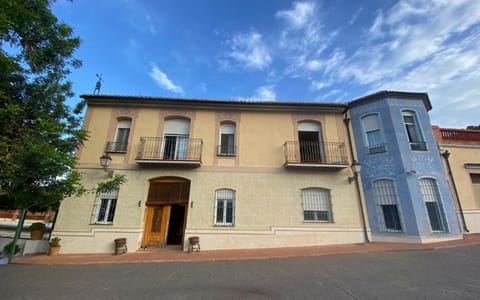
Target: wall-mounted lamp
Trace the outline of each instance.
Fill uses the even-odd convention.
[[[110,164],[112,160],[112,159],[109,155],[105,154],[104,154],[99,158],[100,160],[100,164],[102,168],[106,171],[109,177],[113,177],[113,170],[109,170],[107,169]]]
[[[349,183],[351,184],[361,171],[361,164],[356,161],[353,161],[352,166],[351,164],[351,169],[354,175],[348,178],[349,179]]]

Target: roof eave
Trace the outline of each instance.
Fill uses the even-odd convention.
[[[432,107],[429,97],[427,93],[413,92],[391,91],[384,90],[379,92],[358,98],[353,100],[348,103],[348,107],[353,107],[374,101],[381,99],[392,98],[410,99],[415,100],[422,100],[424,104],[427,111],[431,111]]]

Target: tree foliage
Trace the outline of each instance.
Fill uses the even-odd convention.
[[[480,125],[476,126],[477,125],[470,125],[466,127],[466,129],[473,130],[480,130]]]
[[[80,66],[81,62],[73,57],[75,50],[80,46],[80,39],[74,35],[71,27],[59,21],[50,10],[54,1],[42,0],[2,0],[0,6],[0,186],[0,190],[3,198],[7,198],[12,208],[42,208],[55,205],[66,196],[83,191],[80,182],[80,175],[72,169],[76,161],[74,150],[87,138],[87,134],[80,127],[80,117],[72,112],[66,103],[67,99],[73,96],[70,83],[66,78],[72,69]]]
[[[111,192],[111,191],[119,189],[121,185],[127,182],[126,176],[123,174],[115,174],[113,178],[110,180],[103,182],[101,182],[97,183],[96,194],[105,193]]]

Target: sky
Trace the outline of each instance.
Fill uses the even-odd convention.
[[[462,128],[480,123],[480,0],[408,0],[404,1],[382,0],[307,0],[303,1],[271,0],[78,0],[71,1],[59,0],[52,7],[54,14],[62,21],[73,27],[76,35],[80,36],[82,43],[75,56],[83,61],[83,66],[69,74],[76,96],[70,100],[72,104],[79,101],[79,95],[93,93],[97,79],[96,74],[102,74],[101,94],[154,96],[207,99],[268,101],[345,102],[383,90],[429,93],[433,108],[430,114],[432,123],[447,128]]]

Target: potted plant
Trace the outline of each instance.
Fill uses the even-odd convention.
[[[60,242],[61,239],[57,237],[55,237],[51,239],[49,243],[50,248],[49,249],[49,255],[52,256],[58,255],[61,247]]]
[[[42,239],[45,232],[46,228],[45,224],[41,222],[35,222],[34,224],[33,222],[29,228],[32,240],[40,240]]]

